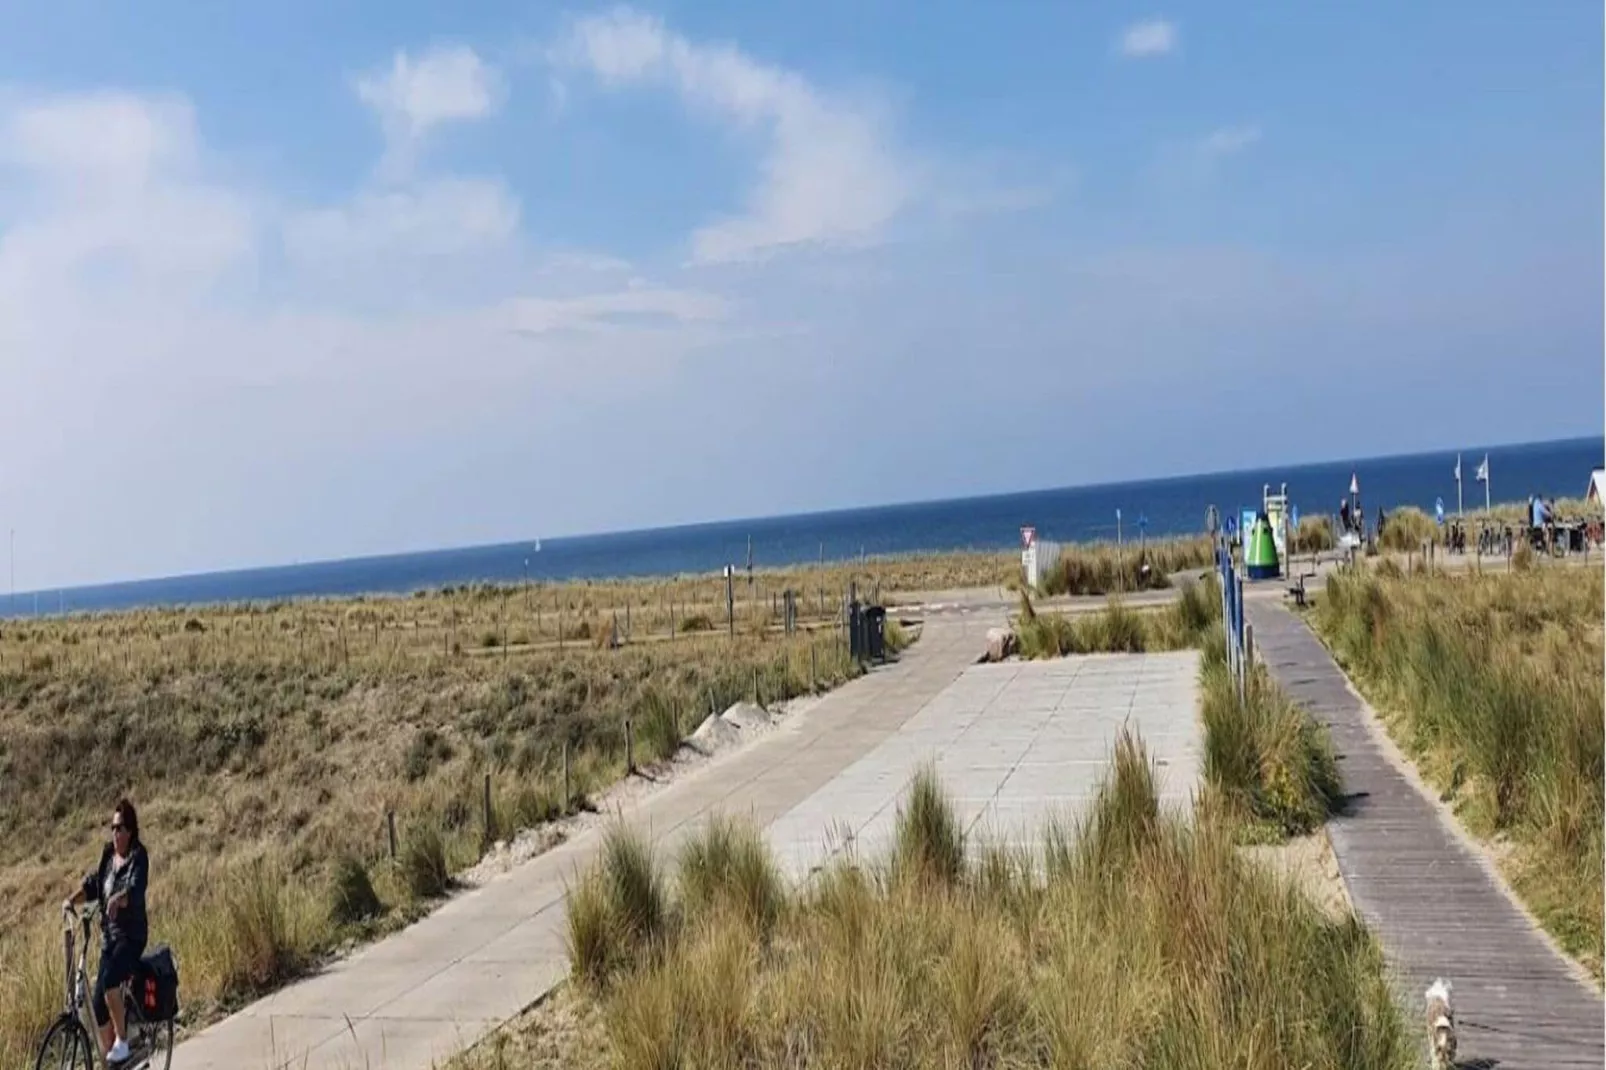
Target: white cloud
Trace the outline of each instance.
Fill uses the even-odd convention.
[[[397,51],[389,68],[359,77],[354,85],[359,98],[377,112],[389,143],[388,168],[403,172],[410,168],[418,148],[431,130],[448,123],[478,120],[491,114],[500,106],[505,91],[500,74],[467,45],[441,46],[414,58],[405,51]]]
[[[594,294],[573,298],[522,298],[509,302],[505,309],[508,329],[516,333],[534,335],[563,331],[607,332],[668,323],[709,323],[724,320],[730,314],[726,301],[719,296],[701,292],[650,287],[638,281],[637,285],[618,292]]]
[[[44,315],[54,297],[79,290],[124,294],[207,286],[232,269],[248,266],[255,253],[256,207],[247,195],[209,178],[201,161],[193,111],[183,99],[110,92],[24,99],[0,110],[0,303],[15,300],[17,313],[31,319]]]
[[[378,260],[398,256],[438,256],[459,254],[511,241],[519,229],[520,205],[505,184],[495,179],[441,178],[402,187],[361,191],[348,204],[302,212],[287,220],[284,243],[291,257],[311,267],[356,259]]]
[[[1238,125],[1218,129],[1209,134],[1200,144],[1200,151],[1209,158],[1218,158],[1234,154],[1249,148],[1261,139],[1262,131],[1258,125]]]
[[[918,181],[910,166],[887,148],[888,130],[875,108],[825,94],[796,73],[752,59],[730,44],[697,44],[668,30],[659,19],[623,7],[578,21],[554,54],[559,63],[587,69],[605,86],[659,85],[676,93],[690,106],[767,140],[759,180],[741,214],[709,223],[692,235],[693,259],[706,263],[751,260],[787,246],[821,243],[854,245],[874,241],[889,222],[910,204]]]
[[[1178,34],[1175,24],[1163,18],[1153,18],[1133,24],[1123,31],[1118,42],[1118,50],[1121,55],[1130,58],[1145,58],[1165,55],[1174,51],[1178,44]]]

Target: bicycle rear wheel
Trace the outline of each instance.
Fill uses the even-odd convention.
[[[164,1022],[143,1022],[139,1024],[141,1065],[149,1070],[169,1070],[173,1051],[173,1022],[169,1020]]]
[[[90,1036],[81,1021],[75,1016],[63,1014],[48,1029],[41,1043],[35,1064],[35,1070],[95,1070],[95,1054]]]

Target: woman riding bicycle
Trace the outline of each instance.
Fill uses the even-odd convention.
[[[111,819],[111,840],[104,846],[97,871],[89,875],[64,905],[71,909],[83,902],[99,902],[102,906],[102,935],[100,961],[91,1001],[102,1055],[110,1064],[119,1064],[130,1058],[125,1029],[126,1020],[121,986],[132,977],[140,962],[148,937],[146,902],[149,860],[139,835],[138,818],[133,804],[125,798],[117,803]]]

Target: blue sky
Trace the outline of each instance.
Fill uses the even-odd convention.
[[[1299,461],[1600,432],[1602,424],[1602,16],[1598,3],[1166,4],[679,3],[636,7],[394,3],[0,3],[0,511],[0,527],[17,528],[19,588],[214,568],[1239,467],[1269,455]]]

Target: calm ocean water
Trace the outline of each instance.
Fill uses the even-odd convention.
[[[1334,511],[1356,472],[1366,514],[1409,504],[1432,511],[1438,498],[1452,516],[1457,506],[1453,451],[1347,462],[1195,476],[578,537],[525,542],[165,578],[17,595],[14,608],[0,599],[0,615],[117,609],[148,605],[244,601],[367,593],[400,593],[467,582],[586,578],[712,572],[729,563],[744,565],[750,536],[755,567],[802,563],[874,555],[971,549],[1002,550],[1019,547],[1021,525],[1035,525],[1041,538],[1070,542],[1116,538],[1118,508],[1125,537],[1136,538],[1140,521],[1149,537],[1202,532],[1207,507],[1214,503],[1224,517],[1258,504],[1264,483],[1287,484],[1290,500],[1303,514]],[[1532,492],[1559,498],[1583,496],[1591,469],[1602,466],[1606,440],[1593,438],[1488,449],[1494,501],[1522,500]],[[1485,451],[1481,447],[1461,451],[1466,508],[1482,506],[1485,488],[1473,478]]]

